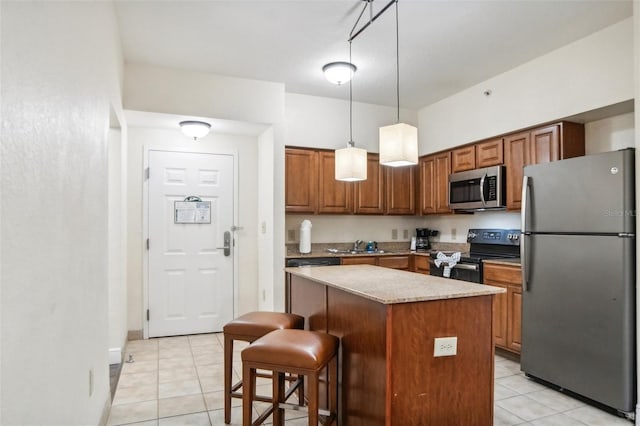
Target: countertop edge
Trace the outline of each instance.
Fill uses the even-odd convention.
[[[365,298],[385,305],[451,299],[494,295],[504,293],[505,289],[484,284],[478,284],[404,271],[370,265],[343,265],[341,266],[316,266],[288,267],[284,269],[285,272]],[[351,272],[355,277],[359,274],[371,274],[381,279],[398,278],[405,278],[411,282],[411,288],[397,288],[398,295],[393,297],[382,297],[381,294],[389,291],[389,287],[385,287],[383,291],[371,289],[373,285],[366,279],[355,279],[353,283],[349,284],[335,282],[328,278],[322,276],[325,271],[335,273],[336,268],[347,268],[342,271]],[[457,285],[462,286],[466,289],[445,293],[440,289]],[[416,295],[404,294],[412,290],[420,294]],[[427,293],[433,289],[440,290],[431,294]],[[385,286],[392,286],[397,284],[392,283]]]

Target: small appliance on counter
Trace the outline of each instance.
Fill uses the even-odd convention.
[[[433,236],[437,236],[439,232],[436,230],[431,230],[427,228],[416,228],[416,236],[415,251],[428,251],[431,247],[429,237]]]
[[[305,219],[301,222],[300,231],[299,252],[302,254],[307,254],[311,252],[311,231],[312,225],[310,221]]]

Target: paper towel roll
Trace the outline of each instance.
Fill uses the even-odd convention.
[[[299,252],[303,254],[310,253],[311,251],[311,231],[312,225],[309,220],[303,220],[300,227],[300,233]]]

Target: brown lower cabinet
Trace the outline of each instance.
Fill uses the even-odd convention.
[[[402,270],[410,270],[410,258],[406,255],[402,255],[400,256],[364,256],[342,257],[341,259],[342,265],[353,265],[366,264]]]
[[[485,263],[484,265],[483,280],[484,284],[504,288],[507,292],[496,295],[494,299],[494,307],[493,316],[495,345],[503,349],[519,354],[521,350],[522,288],[521,269],[519,265],[512,265]]]
[[[429,256],[413,255],[412,258],[412,272],[415,272],[427,275],[429,275],[430,271]]]

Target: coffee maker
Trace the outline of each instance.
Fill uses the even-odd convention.
[[[416,251],[426,251],[431,248],[429,238],[431,236],[436,236],[439,232],[435,230],[431,230],[427,228],[416,228]]]

